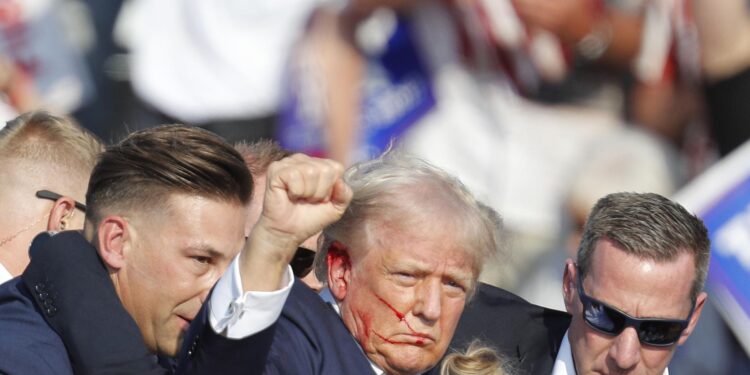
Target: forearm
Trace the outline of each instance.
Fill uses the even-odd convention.
[[[704,73],[709,80],[713,81],[728,77],[741,71],[750,65],[750,12],[746,0],[724,0],[720,1],[706,0],[693,0],[692,2],[701,45],[701,55]]]
[[[292,238],[286,238],[282,235],[271,235],[260,222],[251,233],[244,249],[239,258],[239,268],[244,292],[253,291],[274,291],[280,289],[282,280],[296,248],[298,244]]]

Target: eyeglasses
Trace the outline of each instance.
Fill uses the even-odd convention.
[[[584,307],[583,318],[590,327],[602,333],[617,336],[627,327],[633,327],[637,331],[640,342],[648,345],[661,347],[670,346],[677,342],[683,331],[688,325],[694,309],[694,304],[691,308],[691,311],[686,320],[650,318],[645,319],[635,318],[619,310],[589,296],[583,291],[582,278],[578,271],[578,292],[580,300]]]
[[[290,263],[290,265],[292,268],[294,276],[300,278],[305,277],[312,270],[316,252],[312,250],[302,247],[298,247]]]
[[[48,190],[41,190],[36,192],[36,197],[43,199],[47,199],[55,201],[61,198],[63,196],[61,195],[56,193]],[[77,201],[73,201],[75,202],[75,207],[82,211],[82,212],[86,212],[86,205]]]

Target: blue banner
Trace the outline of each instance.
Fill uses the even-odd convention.
[[[395,26],[382,51],[366,56],[366,72],[361,87],[363,97],[360,107],[359,130],[350,161],[357,161],[377,156],[412,125],[436,105],[430,75],[419,55],[409,19],[398,15]],[[326,106],[324,102],[325,90],[312,76],[317,73],[303,67],[292,67],[278,126],[277,138],[284,148],[317,156],[325,156]]]
[[[675,198],[687,208],[701,217],[708,229],[711,242],[711,262],[708,275],[707,288],[709,295],[746,352],[750,353],[750,143],[746,143],[739,149],[726,157],[678,193]]]

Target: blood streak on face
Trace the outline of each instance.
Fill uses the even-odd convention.
[[[425,341],[421,338],[426,338],[430,336],[429,335],[419,332],[413,329],[405,318],[405,314],[400,312],[384,299],[376,294],[375,297],[389,308],[395,315],[399,321],[403,322],[410,331],[412,335],[418,337],[422,337],[414,342],[414,344],[419,345],[423,345]],[[408,342],[403,342],[395,341],[387,339],[378,333],[373,330],[373,333],[385,341],[392,344],[412,344]]]

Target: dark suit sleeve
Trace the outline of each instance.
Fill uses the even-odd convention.
[[[76,374],[164,374],[168,372],[157,364],[153,355],[149,353],[136,324],[121,304],[106,270],[95,250],[80,233],[70,231],[51,236],[47,233],[40,234],[33,242],[30,250],[31,262],[22,276],[23,282],[44,314],[44,318],[60,337],[67,348],[73,369]]]
[[[230,375],[234,374],[251,375],[268,374],[265,369],[269,351],[273,340],[276,327],[276,323],[262,331],[246,338],[237,340],[228,338],[216,333],[210,325],[208,317],[209,313],[209,303],[205,303],[198,315],[193,321],[184,342],[177,368],[177,374],[203,374],[210,375],[215,374]],[[210,301],[210,297],[206,300]]]

